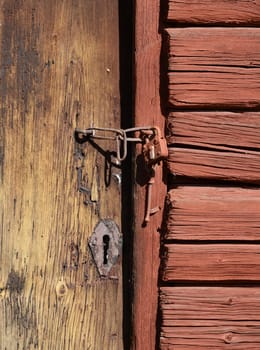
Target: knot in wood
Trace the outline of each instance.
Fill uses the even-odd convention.
[[[224,335],[224,342],[228,344],[232,343],[233,339],[233,334],[234,333],[230,332]]]
[[[56,293],[58,297],[62,297],[66,295],[68,290],[68,288],[65,282],[66,281],[59,281],[56,286]]]

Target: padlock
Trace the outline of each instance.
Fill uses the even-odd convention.
[[[168,150],[166,140],[161,134],[160,128],[156,126],[149,130],[150,132],[145,131],[142,133],[143,143],[143,153],[145,161],[150,165],[158,163],[162,160],[168,157]]]

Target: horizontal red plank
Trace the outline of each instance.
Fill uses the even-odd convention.
[[[171,146],[169,154],[168,163],[170,171],[178,175],[205,178],[229,180],[234,180],[258,183],[260,182],[260,145],[259,141],[260,129],[260,112],[254,112],[237,113],[225,112],[172,112],[168,118],[168,129],[169,131],[168,142]]]
[[[168,20],[171,21],[183,23],[200,24],[241,24],[260,24],[260,0],[251,1],[253,0],[238,0],[234,1],[228,0],[220,0],[216,1],[208,0],[169,0]]]
[[[169,114],[167,122],[169,134],[168,139],[168,144],[178,144],[183,147],[188,146],[196,146],[209,148],[213,150],[223,150],[224,148],[232,150],[232,148],[236,148],[241,152],[247,148],[255,149],[260,151],[260,144],[259,140],[260,130],[260,112],[246,112],[242,113],[222,112],[173,112]]]
[[[248,108],[260,106],[260,28],[179,28],[167,30],[169,41],[169,104],[175,107],[204,108],[202,107],[220,108],[231,107]]]
[[[226,349],[245,350],[259,350],[260,346],[260,326],[253,326],[249,327],[245,325],[241,326],[233,324],[235,326],[201,327],[163,327],[161,331],[161,350],[165,350],[172,349],[176,350],[201,349],[217,349],[222,350]]]
[[[162,314],[162,325],[166,327],[173,326],[185,326],[189,325],[200,326],[213,326],[217,325],[230,324],[235,321],[240,321],[242,325],[246,324],[251,325],[255,324],[260,325],[260,288],[252,287],[161,287],[160,295],[160,299]]]
[[[162,260],[163,264],[162,273],[162,277],[164,281],[260,281],[260,246],[256,244],[181,244],[166,244],[164,248],[165,250]]]
[[[194,287],[165,287],[161,288],[160,299],[160,305],[162,318],[161,335],[161,349],[176,349],[180,350],[197,349],[240,349],[238,350],[252,349],[256,350],[260,348],[260,288]]]
[[[235,149],[231,150],[227,148],[221,147],[215,150],[209,150],[186,148],[172,147],[174,148],[169,148],[168,165],[170,172],[176,175],[192,177],[200,179],[226,180],[231,181],[240,181],[242,182],[260,184],[260,154],[256,151]]]
[[[208,187],[182,186],[170,191],[167,198],[168,208],[167,222],[165,238],[171,240],[175,239],[180,240],[230,240],[234,241],[239,240],[260,240],[260,189],[253,189],[230,187]]]

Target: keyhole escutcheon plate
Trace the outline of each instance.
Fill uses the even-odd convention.
[[[122,249],[122,235],[117,225],[113,220],[109,219],[104,219],[99,221],[94,230],[89,240],[89,246],[95,263],[100,276],[103,277],[115,278],[116,276],[113,275],[113,268],[118,262]]]

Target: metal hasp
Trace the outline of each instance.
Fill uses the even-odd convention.
[[[85,129],[75,129],[75,137],[78,142],[84,142],[88,140],[114,140],[116,143],[116,157],[119,163],[126,159],[127,155],[127,142],[143,143],[143,152],[146,163],[153,164],[158,163],[163,159],[167,158],[168,152],[166,140],[162,135],[160,128],[156,126],[141,126],[127,129],[120,129],[97,127],[92,127]],[[127,135],[130,133],[139,133],[139,136],[130,137]]]
[[[122,248],[122,236],[117,225],[113,220],[109,219],[104,219],[99,221],[94,230],[90,238],[89,242],[89,246],[98,271],[100,276],[102,277],[117,278],[113,274],[113,267],[117,264]]]
[[[145,226],[150,220],[150,216],[158,212],[162,208],[158,205],[151,209],[152,193],[152,186],[155,182],[155,171],[160,162],[164,160],[168,157],[168,151],[166,139],[162,134],[160,128],[156,126],[141,126],[128,129],[120,129],[97,127],[91,127],[87,129],[75,129],[75,138],[80,142],[97,139],[102,140],[114,140],[116,143],[116,150],[115,155],[118,165],[127,157],[127,142],[142,143],[142,152],[145,164],[150,173],[149,180],[147,184],[146,206],[144,220]],[[132,137],[127,136],[129,133],[139,134]],[[108,243],[104,242],[104,246]]]

